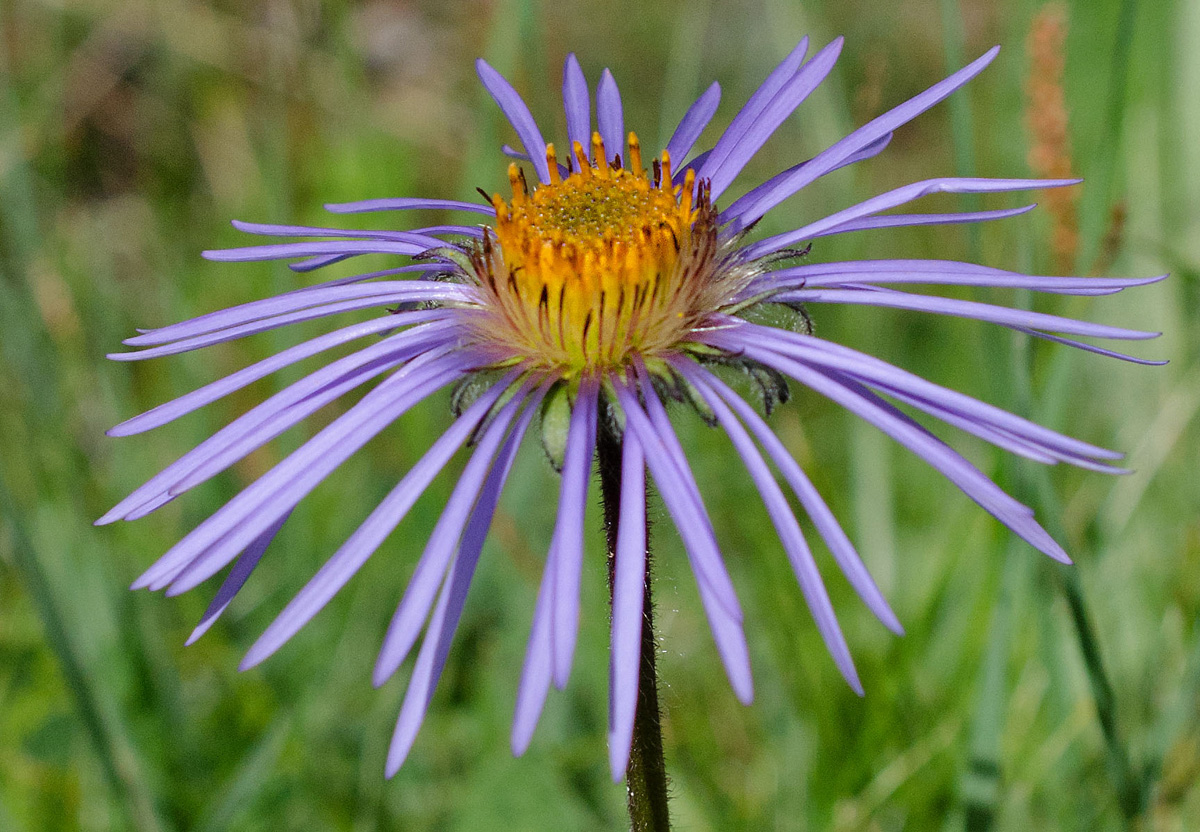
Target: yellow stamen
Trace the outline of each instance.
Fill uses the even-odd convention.
[[[574,141],[572,149],[579,167],[578,174],[586,178],[591,177],[591,165],[582,144],[578,141]]]
[[[628,168],[636,177],[642,178],[643,174],[640,144],[636,133],[631,131],[628,135],[629,155],[629,161]]]
[[[515,162],[509,165],[508,172],[508,176],[513,196],[513,203],[514,207],[525,202],[527,195],[527,187],[523,172]]]
[[[634,354],[653,355],[677,344],[702,315],[722,305],[730,289],[712,280],[718,254],[716,213],[691,169],[679,188],[672,183],[670,161],[666,152],[655,166],[661,181],[652,183],[644,170],[637,134],[629,133],[628,167],[614,166],[606,158],[603,140],[597,132],[591,136],[592,161],[577,141],[571,147],[579,169],[562,177],[553,144],[545,148],[551,180],[530,190],[518,165],[510,165],[511,203],[497,195],[491,200],[496,210],[495,245],[489,233],[475,253],[474,264],[489,314],[480,316],[476,336],[481,345],[494,347],[497,355],[570,373],[596,368],[626,366]]]
[[[592,151],[592,156],[596,166],[596,171],[598,176],[603,179],[609,178],[609,166],[605,148],[602,138],[598,132],[594,132],[591,139]]]

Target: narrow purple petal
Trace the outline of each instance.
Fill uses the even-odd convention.
[[[711,154],[712,150],[706,150],[695,157],[682,167],[677,169],[673,168],[672,181],[676,184],[680,184],[684,182],[686,178],[688,170],[698,170],[704,165]],[[696,187],[700,187],[698,181]]]
[[[1063,187],[1078,184],[1079,180],[996,179],[946,177],[926,180],[897,188],[840,211],[795,230],[761,240],[742,249],[744,256],[752,260],[808,239],[821,236],[829,230],[850,221],[899,206],[918,198],[936,193],[982,193],[1016,191]]]
[[[271,623],[247,653],[241,664],[242,669],[253,667],[275,652],[316,615],[359,570],[406,515],[412,506],[467,438],[508,384],[501,382],[478,399],[431,447]]]
[[[615,557],[612,610],[608,741],[611,773],[615,782],[623,777],[628,764],[638,697],[643,614],[646,547],[645,462],[641,445],[631,431],[624,434],[621,467],[620,518]]]
[[[465,211],[495,216],[495,209],[490,205],[455,200],[414,198],[383,198],[342,203],[326,203],[324,209],[332,213],[343,214],[398,210],[452,210]]]
[[[212,312],[181,322],[146,331],[122,342],[130,346],[146,346],[163,344],[189,337],[216,332],[234,326],[318,305],[362,298],[385,296],[390,299],[396,292],[407,296],[411,291],[413,301],[439,300],[437,293],[450,290],[445,299],[470,297],[451,285],[434,281],[403,280],[399,281],[383,281],[362,285],[334,286],[287,293]]]
[[[877,427],[919,456],[954,483],[968,496],[1019,536],[1050,557],[1065,563],[1071,562],[1065,552],[1032,517],[1032,511],[1008,495],[974,466],[946,444],[851,388],[829,373],[764,349],[749,348],[745,351],[748,356],[780,371],[836,402]]]
[[[355,433],[352,425],[339,425],[322,439],[334,448],[316,460],[311,459],[314,448],[301,446],[294,468],[284,475],[272,469],[277,476],[271,487],[255,493],[252,499],[242,499],[237,507],[240,512],[249,504],[257,502],[257,509],[251,508],[249,517],[236,520],[236,512],[224,519],[225,529],[217,525],[205,531],[216,536],[215,540],[201,547],[199,551],[149,585],[152,590],[159,590],[170,584],[176,594],[192,588],[220,570],[262,525],[294,506],[362,445],[414,405],[442,387],[447,382],[435,377],[425,381],[423,385],[399,394],[394,393],[388,399],[372,402],[370,407],[356,414],[367,419],[366,425]],[[213,473],[203,468],[181,481],[178,488],[187,490]],[[214,467],[228,463],[220,460]]]
[[[551,547],[556,554],[555,581],[552,610],[552,637],[554,681],[559,690],[564,688],[569,678],[579,625],[580,586],[584,549],[584,516],[596,437],[599,385],[595,377],[584,377],[581,382],[569,423],[557,517]]]
[[[139,579],[138,585],[158,589],[173,581],[187,570],[191,575],[186,583],[195,585],[217,570],[276,518],[292,507],[346,459],[401,414],[438,389],[454,381],[461,372],[462,363],[451,357],[442,362],[427,364],[415,373],[404,367],[373,390],[350,409],[204,521],[171,549]],[[189,476],[171,492],[187,486]]]
[[[353,256],[369,254],[394,254],[411,256],[418,255],[430,249],[448,245],[445,241],[421,235],[407,235],[411,238],[407,242],[384,240],[353,240],[273,244],[201,251],[201,255],[206,259],[217,262],[252,262],[324,255]]]
[[[171,489],[177,488],[184,477],[193,476],[202,465],[212,469],[218,459],[228,465],[295,425],[312,413],[354,388],[404,362],[409,357],[404,350],[396,350],[392,337],[338,360],[294,383],[255,407],[207,439],[149,480],[95,522],[99,526],[121,519],[132,519],[135,513],[142,516],[169,501]],[[446,353],[446,347],[433,349],[413,359],[413,364],[434,359]]]
[[[781,172],[736,200],[720,214],[721,222],[725,224],[739,219],[744,206],[750,204],[759,192],[766,190],[796,174],[805,166],[817,164],[817,159],[813,158],[800,163]],[[893,136],[890,132],[854,152],[820,175],[825,175],[851,165],[874,157],[888,147]],[[750,223],[741,220],[730,227],[739,230]]]
[[[399,293],[371,296],[361,299],[317,306],[258,320],[210,333],[143,350],[108,354],[108,358],[119,361],[129,361],[149,359],[184,353],[291,325],[347,312],[375,308],[395,303],[428,302],[419,299],[420,294],[435,298],[443,293],[434,290],[419,292],[416,297],[409,293]]]
[[[689,108],[668,142],[666,149],[673,164],[684,160],[711,120],[719,105],[721,97],[721,89],[719,84],[714,82]]]
[[[767,286],[774,288],[839,288],[848,283],[951,285],[1024,289],[1046,293],[1092,295],[1114,294],[1126,288],[1151,284],[1163,280],[1165,276],[1132,279],[1046,276],[1029,275],[967,263],[936,260],[878,260],[803,265],[764,273],[752,285],[754,293]]]
[[[398,669],[413,647],[459,545],[462,534],[496,454],[518,410],[525,400],[531,384],[527,381],[498,412],[486,429],[458,479],[407,585],[389,626],[374,669],[373,683],[379,687]],[[477,425],[490,410],[504,388],[494,390],[495,398],[470,416]]]
[[[687,465],[664,441],[625,383],[614,379],[614,388],[626,418],[626,431],[631,431],[645,450],[645,458],[663,499],[682,538],[696,577],[703,607],[721,659],[736,695],[744,704],[753,700],[753,686],[748,653],[742,628],[740,606],[731,610],[727,601],[717,596],[712,588],[714,580],[705,573],[718,570],[724,580],[728,581],[704,508],[688,502],[692,495],[677,467]]]
[[[736,334],[717,335],[714,340],[732,349],[752,345],[784,354],[808,364],[814,364],[851,375],[869,384],[886,386],[909,393],[1051,449],[1098,459],[1118,459],[1121,454],[1059,433],[1024,418],[951,389],[943,387],[874,357],[815,337],[745,323],[744,329]]]
[[[232,220],[231,223],[235,229],[252,235],[284,237],[343,237],[368,239],[391,240],[421,245],[430,243],[436,240],[432,235],[437,229],[446,229],[445,225],[404,231],[394,230],[366,230],[256,223]],[[465,228],[455,226],[456,233],[463,233],[457,228]],[[476,229],[467,229],[468,233]]]
[[[745,130],[730,147],[725,157],[717,160],[711,157],[699,176],[710,178],[712,199],[719,197],[774,132],[792,113],[824,80],[832,69],[842,49],[843,39],[839,37],[833,40],[791,77],[751,122],[747,124]]]
[[[244,550],[187,640],[184,646],[189,646],[194,643],[207,632],[225,610],[243,586],[258,564],[263,554],[290,516],[290,512],[281,517],[257,538]]]
[[[547,557],[534,610],[530,635],[517,693],[511,739],[511,749],[514,756],[522,756],[528,748],[549,691],[552,676],[551,607],[553,602],[554,570],[554,558]]]
[[[835,561],[853,587],[868,607],[884,625],[897,634],[902,635],[904,631],[901,624],[835,517],[810,480],[763,418],[727,385],[713,374],[694,368],[691,373],[697,374],[729,404],[750,428],[771,457],[829,547]],[[677,364],[681,369],[685,366],[681,360]]]
[[[1036,207],[1036,203],[1016,208],[970,212],[915,214],[902,214],[875,216],[853,220],[827,230],[818,236],[826,236],[864,230],[886,228],[973,223],[1005,219],[1024,214]]]
[[[503,487],[522,439],[541,397],[530,402],[517,421],[488,476],[464,533],[458,555],[450,569],[421,648],[400,712],[388,755],[386,772],[389,777],[395,774],[409,753],[445,664],[453,637],[462,613],[472,578]]]
[[[569,53],[566,58],[563,71],[562,94],[569,144],[579,143],[590,159],[591,113],[590,96],[585,76],[574,53]],[[573,152],[561,154],[570,160],[574,159]]]
[[[1088,456],[1060,451],[1031,441],[1024,437],[974,419],[954,409],[887,385],[875,384],[876,389],[895,399],[925,412],[947,423],[1008,451],[1045,464],[1054,464],[1058,462],[1066,462],[1079,467],[1106,473],[1128,473],[1124,469],[1105,463],[1095,462]]]
[[[861,696],[863,690],[848,647],[812,554],[786,498],[747,432],[726,404],[694,373],[689,378],[716,416],[718,422],[726,432],[747,469],[768,510],[768,514],[779,536],[811,613],[826,646],[847,683]]]
[[[501,148],[501,153],[507,157],[527,162],[530,162],[530,156],[526,153],[518,151],[507,144],[503,144]],[[566,178],[570,172],[570,168],[560,163],[557,166],[561,178]],[[478,236],[482,236],[482,231],[480,228]]]
[[[477,73],[482,83],[511,124],[520,139],[541,182],[546,183],[550,181],[548,162],[545,156],[546,146],[539,129],[526,104],[509,82],[483,59],[478,59],[476,63]]]
[[[1082,342],[1037,331],[1019,327],[1015,327],[1016,331],[1038,338],[1070,346],[1085,351],[1145,366],[1166,366],[1170,361],[1144,359],[1119,352],[1102,348]]]
[[[917,295],[891,290],[866,291],[847,289],[805,289],[781,294],[776,299],[785,302],[853,304],[912,310],[984,321],[1010,327],[1018,327],[1102,338],[1125,340],[1145,340],[1157,337],[1162,333],[1143,331],[1092,323],[1023,309],[1014,309],[977,302],[926,295]]]
[[[618,155],[624,158],[625,140],[622,103],[618,87],[610,70],[606,68],[602,73],[597,89],[596,112],[599,132],[603,141],[608,159],[603,161],[610,161]]]
[[[651,436],[642,435],[641,440],[651,472],[660,483],[666,501],[665,491],[680,492],[673,514],[677,525],[687,525],[687,532],[680,529],[686,548],[694,552],[693,568],[721,602],[726,613],[740,623],[743,615],[732,583],[722,561],[713,528],[685,454],[671,426],[665,410],[653,389],[647,384],[641,384],[641,391],[647,405],[644,411],[653,432]]]
[[[807,185],[839,166],[846,158],[881,138],[943,100],[978,74],[996,57],[1000,47],[993,48],[965,67],[911,99],[869,122],[826,149],[812,160],[812,164],[804,166],[791,176],[775,181],[767,188],[759,188],[752,191],[753,197],[743,202],[735,216],[731,212],[728,219],[738,218],[743,225],[748,225],[760,218],[768,211]]]
[[[307,273],[350,259],[354,255],[320,255],[286,264],[291,271],[298,273]]]
[[[700,176],[705,176],[722,164],[749,128],[761,114],[780,90],[797,72],[806,57],[809,41],[808,37],[804,37],[768,76],[742,107],[718,140],[706,162],[699,172]]]
[[[406,326],[446,317],[446,310],[428,310],[387,316],[347,327],[299,344],[114,426],[106,434],[115,437],[133,435],[161,426],[284,368],[326,350],[369,336]],[[454,325],[450,322],[426,323],[408,331],[391,343],[398,348],[411,345],[419,351],[440,341],[436,336]]]

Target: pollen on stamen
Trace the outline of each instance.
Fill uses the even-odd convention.
[[[511,164],[508,173],[512,197],[492,196],[497,218],[493,238],[489,231],[472,259],[478,282],[487,297],[476,337],[506,360],[573,373],[593,368],[625,366],[635,353],[649,357],[677,345],[699,318],[719,305],[717,222],[704,182],[697,186],[694,170],[689,169],[681,184],[671,179],[671,160],[665,150],[646,173],[637,134],[628,134],[628,167],[596,132],[591,137],[592,159],[578,141],[571,144],[576,166],[564,177],[553,144],[546,146],[549,180],[531,189],[519,165]]]

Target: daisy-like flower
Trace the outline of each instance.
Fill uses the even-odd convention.
[[[597,444],[617,449],[619,528],[613,539],[609,756],[615,779],[626,769],[637,704],[646,572],[645,474],[648,470],[684,544],[719,655],[738,699],[748,703],[754,693],[740,607],[697,484],[668,417],[664,399],[683,401],[728,435],[762,497],[824,642],[851,688],[863,690],[804,533],[769,465],[773,464],[855,590],[884,625],[900,634],[900,623],[827,505],[760,413],[713,371],[718,365],[744,372],[762,388],[768,406],[789,396],[789,380],[839,403],[921,457],[1017,535],[1057,561],[1069,558],[1026,508],[897,405],[904,405],[1029,459],[1111,472],[1119,454],[1058,433],[811,333],[805,309],[820,303],[872,305],[980,320],[1103,355],[1151,364],[1076,339],[1082,337],[1138,340],[1155,334],[900,289],[909,285],[1018,288],[1059,294],[1104,295],[1156,280],[1032,276],[944,259],[806,263],[797,248],[823,236],[871,228],[976,222],[1011,217],[1033,207],[965,213],[884,213],[927,194],[1020,191],[1073,185],[1075,180],[940,178],[909,184],[772,237],[753,236],[752,229],[763,216],[819,177],[882,152],[895,129],[949,96],[992,62],[997,49],[727,204],[721,199],[747,162],[830,72],[843,45],[839,38],[809,57],[806,38],[770,73],[710,150],[691,152],[718,107],[721,89],[715,83],[687,110],[666,147],[649,160],[634,133],[626,133],[618,84],[606,69],[595,91],[595,132],[588,85],[574,55],[566,59],[562,89],[567,128],[566,145],[549,144],[515,88],[481,59],[477,73],[523,144],[507,170],[511,193],[479,203],[417,198],[380,199],[326,206],[336,214],[435,208],[476,216],[482,222],[383,232],[235,223],[243,232],[303,240],[204,253],[221,262],[289,259],[301,274],[363,254],[391,254],[413,259],[409,264],[314,285],[139,334],[124,342],[138,350],[110,356],[125,361],[172,355],[304,321],[370,308],[381,314],[308,340],[119,425],[109,434],[126,437],[164,424],[294,363],[353,341],[367,344],[283,389],[206,440],[119,503],[99,523],[145,517],[350,391],[375,383],[356,403],[202,523],[151,566],[133,585],[180,594],[233,564],[192,638],[209,628],[247,579],[299,500],[389,424],[435,392],[453,387],[456,419],[269,626],[242,662],[251,668],[279,649],[345,585],[399,523],[434,477],[465,444],[471,454],[417,563],[383,642],[373,678],[380,685],[397,671],[424,633],[389,753],[387,772],[393,774],[409,752],[442,669],[498,499],[522,439],[540,411],[543,441],[562,478],[557,512],[518,689],[512,744],[519,755],[528,745],[550,686],[568,682],[579,623],[584,511]],[[795,328],[768,326],[752,313],[768,305],[789,309]]]

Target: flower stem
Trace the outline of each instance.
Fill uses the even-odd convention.
[[[649,548],[649,525],[647,520],[647,547],[637,704],[630,755],[626,773],[627,797],[632,832],[670,832],[667,785],[657,687],[656,660],[651,583],[651,560]],[[614,421],[608,417],[607,408],[603,408],[599,417],[598,436],[598,454],[608,558],[608,571],[611,607],[620,514],[622,436]]]

